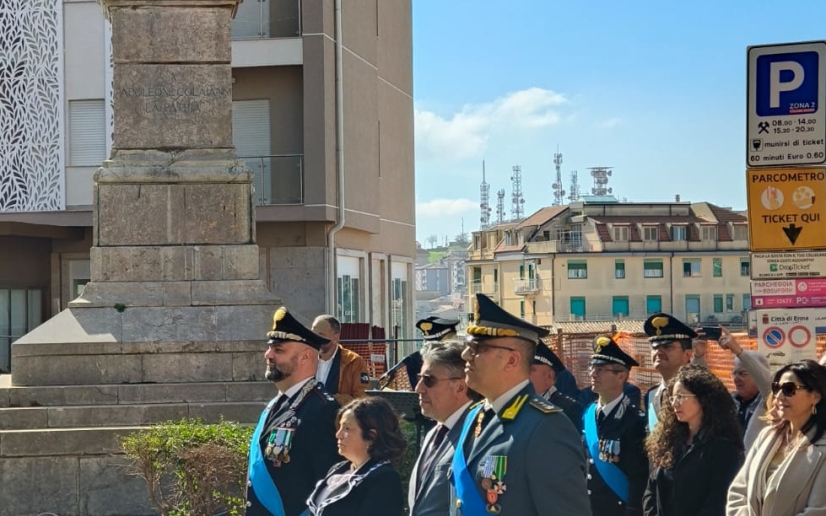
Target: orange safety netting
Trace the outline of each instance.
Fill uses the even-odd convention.
[[[583,388],[589,385],[588,366],[593,350],[593,339],[606,333],[560,333],[544,338],[545,343],[549,345],[573,374],[579,387]],[[646,335],[620,332],[614,335],[615,340],[623,350],[638,361],[640,366],[632,369],[629,381],[638,386],[643,394],[649,389],[660,382],[660,377],[652,365],[651,348]],[[733,354],[719,347],[714,341],[708,343],[706,358],[708,367],[730,390],[734,389],[731,373],[733,369]],[[733,334],[742,348],[754,350],[758,349],[756,339],[745,334]],[[826,335],[817,335],[817,356],[821,357],[826,349]]]

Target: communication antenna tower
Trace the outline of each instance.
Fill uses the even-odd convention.
[[[511,211],[513,220],[521,220],[524,216],[524,205],[525,201],[522,194],[521,166],[515,165],[512,169],[513,173],[511,177],[512,183],[512,206]]]
[[[497,224],[502,224],[505,220],[505,212],[504,205],[505,191],[506,190],[502,189],[497,192],[497,208],[496,210]]]
[[[575,202],[579,200],[580,194],[580,188],[578,182],[578,174],[576,170],[571,172],[571,181],[570,192],[568,198],[569,202]]]
[[[589,169],[591,174],[594,179],[594,186],[591,191],[592,194],[598,196],[604,196],[612,193],[612,188],[608,187],[607,185],[612,174],[612,170],[611,167],[593,167]]]
[[[486,182],[485,175],[485,163],[483,159],[483,180],[480,186],[480,209],[481,213],[480,220],[480,229],[484,229],[490,226],[491,208],[489,202],[490,185]]]
[[[554,199],[552,205],[556,206],[563,205],[566,192],[563,188],[562,180],[561,167],[563,155],[559,151],[557,146],[557,151],[554,155],[553,164],[554,162],[556,173],[556,179],[552,186]]]

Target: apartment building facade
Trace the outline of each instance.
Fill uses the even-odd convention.
[[[271,290],[305,320],[329,311],[345,322],[363,322],[386,328],[391,335],[413,336],[413,272],[415,233],[413,134],[411,1],[407,0],[374,0],[341,3],[341,62],[337,60],[336,14],[331,0],[265,0],[241,2],[232,26],[233,140],[238,153],[255,173],[256,228],[261,272]],[[0,98],[0,372],[9,369],[10,343],[66,307],[89,280],[94,172],[112,149],[112,111],[111,32],[98,3],[93,0],[19,0],[0,5]],[[341,72],[343,117],[337,117],[337,70]],[[339,127],[343,129],[343,160],[340,164],[336,141]]]
[[[669,312],[690,323],[725,322],[740,325],[751,306],[747,217],[739,213],[707,203],[624,203],[603,200],[586,200],[566,206],[546,207],[520,222],[501,225],[474,233],[468,264],[468,276],[471,280],[471,293],[482,292],[489,295],[508,311],[538,325],[579,320],[643,319],[659,311]]]

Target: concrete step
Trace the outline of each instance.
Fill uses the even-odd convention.
[[[252,402],[173,403],[118,405],[91,405],[52,407],[0,408],[0,430],[13,430],[100,427],[116,427],[143,426],[186,418],[198,418],[207,423],[217,422],[221,419],[247,424],[256,423],[266,403],[262,401]]]
[[[12,386],[8,380],[8,375],[2,375],[0,379],[0,408],[10,408],[91,405],[118,405],[211,402],[245,402],[268,401],[278,392],[271,382],[224,382],[173,384],[78,385],[26,387]]]

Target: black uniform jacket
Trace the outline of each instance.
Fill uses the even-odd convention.
[[[583,427],[582,423],[583,407],[578,402],[557,390],[548,397],[548,401],[554,405],[562,409],[564,413],[573,424],[577,430],[581,432]]]
[[[289,453],[291,458],[288,463],[283,463],[278,467],[265,458],[267,468],[282,499],[286,516],[297,516],[306,509],[306,501],[318,481],[324,478],[331,466],[341,460],[337,450],[335,420],[339,405],[323,388],[320,383],[308,393],[296,411],[297,420],[292,443]],[[271,515],[258,501],[252,488],[247,488],[247,516],[269,516]],[[250,444],[261,446],[263,456],[269,434],[264,431],[259,442]],[[290,403],[286,403],[278,412],[287,410]],[[271,414],[267,421],[275,418]]]
[[[628,397],[623,395],[623,399],[614,407],[601,424],[597,424],[597,432],[600,439],[608,441],[619,441],[619,461],[614,463],[625,475],[628,481],[628,503],[624,503],[605,482],[593,462],[599,458],[589,457],[589,468],[588,485],[593,516],[625,516],[640,515],[642,511],[642,499],[649,473],[649,464],[644,448],[644,440],[646,436],[646,417],[631,402]],[[599,411],[595,411],[594,416],[598,420]]]
[[[344,461],[332,467],[327,476],[318,485],[312,495],[313,500],[310,515],[333,516],[401,516],[404,510],[403,503],[403,494],[400,476],[390,463],[381,465],[371,472],[344,496],[328,505],[318,498],[329,476],[346,472],[350,467],[350,461]],[[369,471],[377,462],[370,460],[359,468],[357,474],[363,471]],[[318,510],[321,504],[326,505]]]
[[[724,516],[726,509],[727,491],[744,460],[742,443],[718,437],[705,438],[701,437],[670,470],[653,467],[643,499],[644,516]]]

